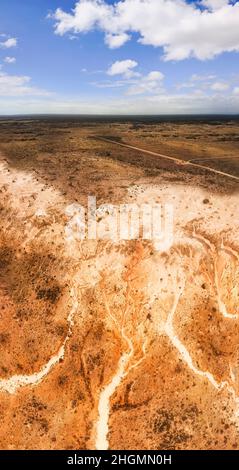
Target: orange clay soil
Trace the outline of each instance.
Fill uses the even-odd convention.
[[[62,121],[46,120],[0,121],[0,215],[0,449],[239,449],[239,338],[238,283],[239,277],[238,182],[203,170],[190,168],[98,140],[97,136],[114,137],[130,144],[181,158],[205,160],[207,165],[237,175],[236,136],[237,123],[195,124],[147,124]],[[73,203],[87,204],[87,195],[95,195],[99,204],[172,204],[174,211],[173,246],[159,251],[155,240],[80,240],[76,237],[67,237],[66,227],[69,221],[66,208]],[[112,215],[106,210],[97,215],[99,226],[107,226]]]

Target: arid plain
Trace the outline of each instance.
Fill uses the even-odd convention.
[[[36,119],[0,120],[0,396],[0,449],[239,449],[239,301],[238,164],[239,120],[194,120],[177,121],[57,118],[43,118]],[[65,234],[68,221],[66,208],[76,203],[86,207],[89,194],[97,197],[97,204],[172,204],[174,209],[173,245],[167,250],[157,250],[153,241],[144,239],[112,241],[107,239],[93,240],[68,239]],[[98,223],[106,224],[110,215],[108,210],[98,214]],[[129,148],[121,143],[143,150]]]

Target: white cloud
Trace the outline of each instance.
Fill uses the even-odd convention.
[[[162,72],[157,71],[153,71],[151,72],[146,76],[146,80],[149,81],[150,81],[157,80],[155,81],[162,80],[164,78],[164,74],[160,73]]]
[[[48,113],[79,114],[143,114],[153,114],[157,115],[162,114],[214,114],[218,113],[239,114],[239,94],[209,95],[206,93],[192,93],[184,94],[162,93],[144,96],[127,96],[113,99],[104,97],[96,101],[94,97],[84,97],[72,100],[62,97],[49,97],[45,100],[30,97],[16,98],[12,100],[0,98],[0,102],[1,114],[23,114],[40,113],[44,114]]]
[[[91,82],[91,85],[95,86],[98,88],[104,89],[105,88],[114,88],[125,87],[128,82],[129,81],[122,79],[124,80],[115,80],[117,81],[109,80],[101,82]]]
[[[183,82],[176,85],[176,89],[179,90],[184,88],[188,89],[186,88],[195,88],[195,83],[192,81],[186,81],[188,82]]]
[[[239,95],[239,85],[237,88],[236,86],[233,90],[233,93],[237,95]]]
[[[130,35],[126,33],[121,33],[123,34],[106,34],[105,39],[105,43],[110,47],[108,48],[114,49],[120,47],[126,43],[130,38]]]
[[[67,32],[72,31],[76,33],[85,32],[90,31],[98,22],[103,24],[106,19],[108,22],[112,11],[112,7],[105,2],[100,0],[81,0],[75,3],[75,7],[72,13],[66,13],[60,8],[57,9],[53,16],[57,20],[56,29],[57,34],[63,35]]]
[[[3,48],[7,49],[10,48],[17,46],[17,39],[15,38],[7,38],[9,39],[4,40],[6,41],[0,42],[0,47]]]
[[[108,82],[101,84],[95,84],[99,87],[104,88],[124,86],[128,86],[127,93],[129,95],[138,95],[147,93],[158,92],[162,89],[162,82],[165,76],[159,71],[152,71],[144,76],[134,70],[139,64],[134,60],[128,59],[127,60],[119,61],[114,62],[108,70],[107,74],[112,77],[116,76],[121,75],[122,79],[121,81],[113,82]]]
[[[162,87],[162,83],[164,76],[161,72],[157,71],[152,71],[147,75],[136,80],[134,84],[130,86],[127,92],[128,95],[137,95],[149,93],[159,93],[163,91]]]
[[[110,5],[104,0],[78,0],[70,14],[58,8],[52,16],[56,20],[55,27],[56,34],[63,35],[67,33],[85,33],[97,29],[102,31],[105,35],[105,41],[108,46],[113,48],[122,46],[131,37],[130,33],[136,33],[139,37],[138,41],[144,44],[163,48],[165,60],[180,60],[192,57],[202,60],[210,59],[223,52],[239,51],[239,1],[234,2],[218,0],[206,0],[196,3],[189,3],[185,0],[116,0]]]
[[[228,90],[230,87],[230,83],[226,83],[225,81],[220,80],[216,80],[218,76],[211,74],[204,74],[200,75],[196,74],[193,74],[187,82],[179,83],[175,86],[179,90],[183,88],[195,88],[204,90],[223,91]]]
[[[114,79],[116,76],[120,76],[120,79],[114,80],[109,80],[101,82],[96,82],[90,83],[99,88],[117,88],[122,87],[126,88],[126,95],[136,95],[152,93],[159,93],[163,91],[162,84],[164,77],[163,73],[159,71],[150,71],[147,75],[143,75],[133,70],[138,64],[137,62],[130,59],[122,61],[117,61],[110,67],[106,73]]]
[[[203,81],[208,80],[206,81],[214,80],[216,77],[217,76],[212,74],[208,75],[203,75],[193,74],[191,77],[191,81]]]
[[[229,3],[228,0],[202,0],[201,4],[207,8],[213,11],[221,8],[225,6]]]
[[[39,89],[35,87],[31,86],[30,81],[31,83],[31,77],[26,76],[9,75],[0,71],[0,96],[9,96],[7,97],[16,96],[50,96],[50,93],[44,90]]]
[[[113,63],[109,69],[108,68],[107,74],[111,76],[119,75],[123,75],[126,78],[130,78],[136,74],[137,73],[132,70],[133,69],[139,64],[134,60],[128,59],[127,60],[117,61]]]
[[[8,56],[4,58],[4,62],[10,64],[12,64],[16,62],[16,59],[17,58]]]
[[[219,91],[217,92],[224,91],[225,91],[229,89],[230,87],[231,86],[227,83],[223,82],[216,82],[211,85],[211,89],[214,91]]]

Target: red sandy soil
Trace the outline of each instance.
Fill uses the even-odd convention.
[[[98,135],[115,137],[133,145],[184,159],[209,159],[206,164],[237,176],[236,123],[205,127],[195,124],[134,126],[130,124],[80,123],[29,121],[0,122],[1,141],[0,176],[0,423],[0,448],[5,449],[237,449],[239,433],[239,340],[238,282],[239,276],[238,181],[198,169],[187,167],[92,138]],[[65,209],[74,202],[86,205],[88,195],[96,195],[98,204],[172,204],[174,209],[174,239],[171,247],[159,251],[155,240],[89,240],[67,239],[66,230],[69,218]],[[111,219],[109,210],[98,214],[98,225],[104,228]],[[198,136],[189,144],[186,136]]]

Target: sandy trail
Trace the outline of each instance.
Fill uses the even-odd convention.
[[[192,159],[191,161],[187,161],[173,157],[144,149],[134,146],[116,141],[107,138],[101,137],[94,137],[95,139],[115,144],[119,146],[120,146],[134,150],[140,151],[140,152],[154,156],[157,156],[164,159],[172,161],[178,165],[184,165],[206,170],[215,174],[216,174],[228,177],[235,180],[239,181],[239,177],[236,176],[228,173],[217,170],[207,166],[195,163],[192,163]]]

